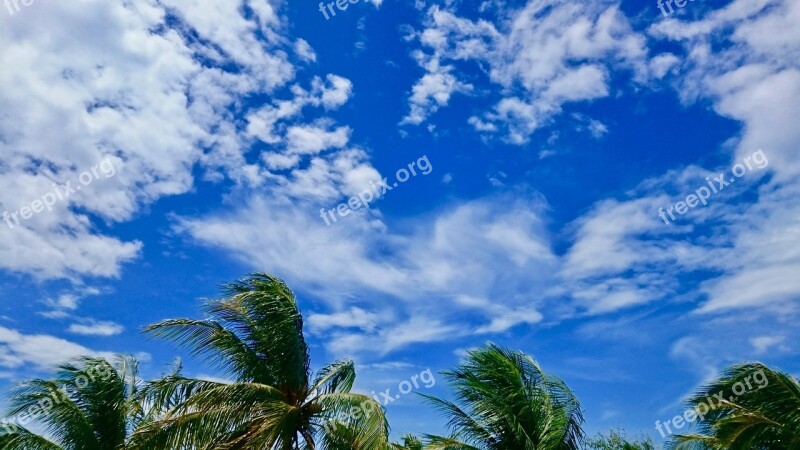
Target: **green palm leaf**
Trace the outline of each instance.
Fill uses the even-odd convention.
[[[510,351],[490,344],[485,348],[470,352],[464,362],[453,370],[443,373],[455,392],[455,402],[448,401],[428,396],[424,396],[432,405],[449,417],[448,425],[452,432],[451,437],[431,436],[427,437],[427,448],[444,449],[489,449],[570,450],[579,448],[583,438],[581,427],[583,420],[581,408],[576,398],[562,381],[543,371],[531,357],[520,352]]]
[[[172,319],[150,326],[146,331],[156,336],[172,340],[188,348],[192,354],[200,356],[234,380],[226,384],[183,377],[178,370],[148,384],[143,393],[144,402],[161,412],[158,418],[137,430],[132,441],[141,449],[202,449],[229,450],[272,449],[279,450],[323,448],[361,450],[382,450],[388,448],[388,427],[383,411],[375,401],[362,395],[350,393],[355,380],[355,368],[351,361],[340,361],[322,368],[312,382],[308,349],[303,333],[303,321],[294,295],[282,281],[269,275],[256,273],[241,281],[225,286],[226,298],[205,303],[206,320]],[[355,417],[350,412],[369,404],[370,413]]]
[[[390,446],[392,450],[423,450],[423,445],[419,438],[415,436],[411,435],[404,435],[402,443],[394,443]]]
[[[84,357],[74,362],[61,365],[53,379],[35,379],[22,383],[11,391],[7,416],[21,418],[27,414],[45,433],[47,437],[37,435],[24,427],[9,427],[0,436],[0,450],[44,449],[83,450],[127,449],[129,433],[144,420],[143,408],[139,401],[138,390],[141,383],[137,377],[137,362],[132,357],[119,357],[114,365],[104,359]]]
[[[735,366],[725,371],[718,380],[702,388],[689,402],[690,407],[698,411],[709,410],[704,416],[698,419],[699,434],[676,436],[671,448],[684,450],[689,449],[770,450],[800,448],[800,382],[787,374],[777,372],[760,363],[749,363]]]

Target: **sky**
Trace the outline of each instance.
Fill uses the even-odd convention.
[[[546,369],[565,380],[582,402],[588,434],[619,427],[662,441],[653,424],[683,413],[686,397],[729,365],[754,359],[797,376],[800,292],[800,4],[793,0],[693,1],[660,9],[656,1],[489,0],[481,1],[375,0],[326,6],[310,1],[250,0],[17,1],[0,8],[0,391],[28,377],[47,376],[58,363],[80,355],[136,354],[144,377],[158,377],[180,357],[189,375],[215,380],[221,375],[172,344],[142,335],[142,327],[167,318],[200,317],[203,300],[220,296],[220,286],[257,270],[279,276],[294,290],[303,313],[314,368],[347,356],[357,363],[359,392],[397,392],[401,382],[430,369],[437,381],[414,392],[449,396],[441,371],[455,366],[468,350],[492,342],[530,354]],[[443,433],[446,420],[410,392],[385,405],[393,433]]]

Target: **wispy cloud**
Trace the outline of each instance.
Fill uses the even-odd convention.
[[[89,320],[82,323],[74,323],[69,326],[68,331],[75,334],[94,336],[112,336],[120,334],[124,331],[124,327],[121,325],[114,322],[106,321],[101,321]]]

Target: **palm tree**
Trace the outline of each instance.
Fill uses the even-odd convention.
[[[421,441],[416,436],[410,435],[404,435],[402,443],[393,443],[391,446],[391,450],[423,450],[423,445]]]
[[[147,332],[189,347],[194,355],[200,356],[233,380],[229,383],[188,378],[176,373],[155,381],[147,388],[146,399],[154,408],[169,410],[162,418],[143,427],[135,435],[135,441],[149,448],[192,449],[272,449],[279,450],[324,448],[336,449],[347,443],[349,449],[381,450],[388,447],[388,427],[381,406],[370,397],[350,392],[356,376],[352,361],[339,361],[324,367],[312,378],[308,348],[303,333],[303,321],[293,294],[283,282],[273,276],[258,273],[224,287],[226,298],[208,302],[204,308],[209,317],[205,320],[183,319],[168,320],[149,326]]]
[[[587,449],[596,450],[655,450],[652,440],[648,437],[643,439],[631,441],[626,437],[624,432],[615,430],[611,430],[607,436],[601,433],[595,438],[587,440],[586,445]]]
[[[563,381],[543,371],[531,357],[521,352],[507,350],[491,344],[486,347],[470,352],[465,360],[453,370],[443,373],[455,391],[456,403],[425,395],[427,400],[450,418],[448,425],[452,433],[451,437],[428,436],[426,448],[433,450],[578,450],[583,439],[582,425],[583,419],[579,402]]]
[[[32,379],[18,386],[10,392],[7,416],[16,419],[2,424],[3,430],[0,434],[0,450],[120,450],[128,448],[130,434],[139,425],[148,420],[136,395],[141,383],[138,377],[138,363],[131,357],[118,357],[114,365],[103,358],[83,357],[74,362],[60,365],[54,379]],[[29,422],[38,425],[45,435],[39,435],[26,428]]]
[[[676,449],[777,450],[800,448],[800,382],[788,374],[777,372],[760,363],[749,363],[735,366],[725,371],[718,380],[704,387],[689,401],[689,405],[698,415],[697,421],[698,434],[676,436],[671,446]]]

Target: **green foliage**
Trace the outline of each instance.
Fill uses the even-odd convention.
[[[423,450],[423,445],[421,441],[416,436],[410,435],[404,435],[402,443],[393,443],[391,446],[391,450]]]
[[[800,383],[790,375],[774,371],[759,362],[734,366],[729,369],[716,381],[702,388],[689,402],[689,406],[697,411],[709,410],[697,422],[698,434],[676,436],[671,446],[675,450],[704,449],[749,450],[776,450],[800,448]]]
[[[456,401],[452,402],[425,395],[431,404],[449,417],[448,425],[452,433],[450,437],[428,436],[426,448],[437,450],[491,449],[578,450],[583,438],[582,426],[583,420],[582,412],[577,398],[561,380],[543,371],[531,357],[520,352],[507,350],[493,345],[470,352],[464,362],[453,370],[444,374],[455,393]]]
[[[448,417],[449,436],[404,436],[401,443],[388,444],[388,426],[382,407],[372,398],[351,392],[356,376],[352,360],[332,362],[314,374],[310,369],[309,352],[303,333],[303,321],[293,294],[283,282],[266,274],[256,274],[225,287],[226,298],[205,304],[206,319],[171,319],[146,328],[152,335],[177,342],[230,378],[231,382],[206,381],[183,376],[181,368],[146,384],[138,379],[138,365],[132,357],[118,357],[114,362],[88,357],[60,366],[52,379],[32,379],[11,390],[6,416],[17,420],[0,423],[0,450],[528,450],[655,450],[650,438],[628,440],[623,432],[614,430],[584,442],[582,409],[576,397],[560,379],[543,371],[529,355],[492,345],[470,352],[461,364],[444,374],[455,395],[452,402],[423,394],[427,401]],[[787,374],[776,372],[757,362],[730,367],[718,380],[700,389],[688,405],[698,413],[697,434],[676,436],[668,447],[675,450],[780,450],[800,448],[800,382]]]
[[[303,335],[303,321],[293,294],[283,282],[267,274],[254,274],[244,280],[226,286],[224,299],[208,302],[205,307],[207,320],[183,319],[168,320],[146,328],[150,334],[177,342],[234,380],[231,384],[185,378],[179,371],[152,382],[144,389],[147,402],[165,413],[158,419],[143,426],[134,434],[134,442],[145,449],[281,449],[318,448],[336,450],[380,450],[388,447],[388,427],[381,406],[370,397],[350,392],[355,378],[355,369],[352,361],[340,361],[324,367],[314,378],[311,372],[307,345]],[[370,413],[353,415],[354,408]]]
[[[624,432],[615,430],[611,430],[607,436],[601,433],[596,438],[586,440],[586,450],[655,450],[652,440],[648,437],[640,440],[638,439],[631,441],[626,437]]]
[[[72,363],[61,365],[53,379],[33,379],[17,386],[9,395],[9,407],[5,415],[16,420],[6,423],[0,434],[0,450],[108,450],[129,448],[129,435],[132,430],[149,420],[140,403],[138,393],[141,383],[138,378],[138,365],[132,357],[120,357],[112,364],[104,359],[84,357]],[[29,420],[43,430],[46,436],[38,435],[28,429]]]

